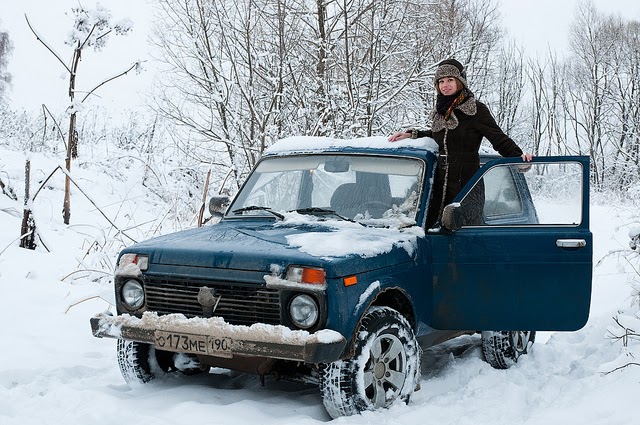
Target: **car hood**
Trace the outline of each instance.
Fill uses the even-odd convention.
[[[291,264],[324,267],[328,278],[339,277],[412,261],[417,250],[417,239],[424,233],[417,227],[403,229],[366,227],[357,223],[338,221],[299,222],[295,220],[276,221],[243,219],[239,220],[224,220],[218,224],[178,232],[154,238],[131,246],[122,251],[150,255],[150,265],[183,266],[271,272],[279,267],[284,268]]]

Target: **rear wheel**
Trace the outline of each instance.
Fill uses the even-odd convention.
[[[532,346],[535,340],[536,331],[504,331],[498,332],[488,331],[482,333],[482,348],[485,359],[491,366],[497,369],[507,369],[517,362],[520,356],[528,353]]]
[[[418,345],[411,327],[405,318],[395,310],[385,307],[373,307],[364,316],[358,331],[352,358],[331,363],[323,366],[321,370],[321,390],[324,406],[333,418],[355,414],[362,411],[388,407],[397,400],[408,402],[420,379],[420,354]]]

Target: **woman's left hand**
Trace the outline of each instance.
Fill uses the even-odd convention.
[[[533,155],[530,153],[523,153],[521,156],[522,160],[528,162],[529,162],[533,159]]]
[[[410,137],[412,133],[404,131],[400,131],[388,137],[388,142],[393,142],[405,139]]]

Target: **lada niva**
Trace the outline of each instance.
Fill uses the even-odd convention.
[[[325,407],[333,418],[388,406],[395,402],[407,402],[420,383],[420,350],[464,334],[480,334],[482,350],[489,365],[506,369],[531,349],[537,331],[576,331],[585,325],[589,315],[592,269],[592,235],[589,228],[589,159],[581,156],[537,157],[530,163],[483,153],[482,167],[451,204],[445,207],[441,222],[428,229],[424,228],[438,150],[431,138],[388,143],[383,137],[346,140],[299,137],[281,140],[267,150],[233,200],[216,196],[209,205],[219,222],[151,239],[125,248],[119,256],[114,278],[117,315],[99,314],[90,320],[94,336],[116,338],[119,366],[126,381],[146,382],[165,373],[202,373],[213,367],[318,383]]]

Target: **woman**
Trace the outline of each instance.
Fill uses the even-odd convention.
[[[434,82],[437,93],[436,105],[432,115],[431,130],[411,129],[391,135],[388,140],[392,142],[408,138],[431,137],[438,143],[439,153],[426,226],[430,228],[440,220],[444,206],[450,203],[479,168],[479,149],[483,137],[487,138],[497,152],[506,157],[520,156],[524,161],[531,161],[532,155],[521,150],[516,143],[501,130],[485,104],[477,100],[467,86],[466,72],[461,63],[454,59],[448,59],[439,63],[434,76]]]

